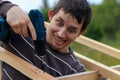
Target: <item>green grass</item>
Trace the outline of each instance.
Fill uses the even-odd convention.
[[[102,53],[102,52],[97,51],[86,46],[80,44],[76,42],[73,42],[71,45],[71,46],[73,49],[75,51],[90,58],[94,60],[99,62],[108,66],[112,66],[120,64],[120,60],[117,59]]]

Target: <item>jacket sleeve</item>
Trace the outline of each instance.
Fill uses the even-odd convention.
[[[14,4],[13,4],[9,1],[4,1],[6,0],[2,1],[4,0],[0,0],[0,15],[5,16],[7,12],[11,7],[16,6],[18,5]]]

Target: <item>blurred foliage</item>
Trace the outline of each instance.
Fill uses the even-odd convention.
[[[104,0],[105,1],[101,4],[99,5],[91,5],[92,9],[92,15],[93,13],[92,19],[90,25],[89,25],[86,33],[84,34],[87,36],[96,40],[101,40],[104,36],[106,39],[113,40],[114,40],[118,38],[119,36],[118,37],[118,32],[120,32],[120,20],[119,16],[120,18],[120,12],[119,14],[120,10],[120,3],[119,3],[115,0]]]
[[[44,5],[44,9],[47,8],[48,8],[48,0],[43,0]]]
[[[45,21],[49,22],[48,14],[49,8],[43,8],[42,10],[44,17]]]

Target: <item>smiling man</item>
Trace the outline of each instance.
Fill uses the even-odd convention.
[[[85,71],[85,69],[84,65],[79,62],[75,56],[71,48],[70,49],[70,44],[79,36],[83,33],[85,32],[86,28],[90,22],[92,14],[92,12],[87,0],[59,0],[58,4],[56,5],[54,9],[50,9],[48,13],[50,24],[47,30],[46,43],[46,52],[43,63],[42,60],[42,58],[40,56],[36,55],[35,48],[34,50],[35,45],[31,37],[24,37],[20,35],[16,34],[19,37],[17,37],[12,36],[16,39],[11,40],[8,44],[7,41],[5,44],[7,49],[12,52],[39,68],[50,74],[55,77],[57,77],[72,74],[83,72]],[[13,68],[5,63],[3,65],[3,75],[2,80],[25,80],[31,80],[25,76],[24,75]],[[31,47],[32,46],[34,47]]]
[[[80,22],[82,23],[78,23],[78,21],[74,18],[76,17],[73,17],[70,13],[66,14],[63,9],[58,10],[60,11],[54,16],[54,14],[53,16],[54,10],[51,9],[49,12],[50,25],[48,31],[47,40],[49,44],[50,44],[52,48],[60,51],[61,52],[69,52],[69,46],[71,43],[71,42],[75,40],[75,38],[79,36],[83,31],[81,31],[82,25],[83,25],[83,21]]]

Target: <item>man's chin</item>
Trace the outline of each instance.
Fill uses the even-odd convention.
[[[63,46],[55,45],[56,44],[52,45],[52,48],[56,50],[60,50]]]

